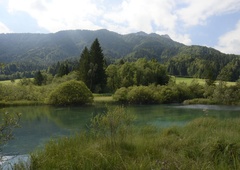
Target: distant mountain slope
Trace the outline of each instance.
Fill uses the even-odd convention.
[[[162,36],[155,34],[147,34],[142,32],[131,34],[123,35],[113,32],[106,30],[89,31],[87,30],[70,30],[68,31],[61,31],[56,33],[46,34],[0,34],[0,62],[4,62],[8,63],[13,62],[30,62],[44,64],[55,63],[53,62],[64,60],[68,58],[79,57],[82,51],[85,46],[89,47],[96,37],[98,38],[102,47],[105,56],[109,58],[116,59],[130,56],[134,58],[147,57],[152,58],[156,58],[161,61],[163,57],[170,57],[176,55],[180,47],[185,46],[172,40],[166,35]]]

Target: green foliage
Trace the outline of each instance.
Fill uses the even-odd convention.
[[[90,56],[89,51],[87,47],[85,47],[80,57],[79,66],[78,75],[79,73],[79,79],[83,81],[89,88],[90,86],[90,81],[88,71],[89,73],[90,67]]]
[[[44,78],[41,72],[39,71],[37,71],[34,78],[34,84],[40,86],[44,83]]]
[[[159,87],[157,93],[159,103],[176,103],[181,101],[178,101],[178,93],[177,89],[172,86],[161,86],[163,87]]]
[[[184,101],[184,100],[203,97],[204,90],[203,89],[204,87],[199,84],[195,82],[194,82],[189,85],[188,85],[184,83],[174,84],[176,83],[170,83],[167,85],[162,86],[158,85],[158,86],[154,85],[144,86],[134,86],[127,88],[121,88],[117,90],[116,91],[113,96],[113,98],[117,101],[125,103],[143,104],[164,103],[180,103]]]
[[[45,87],[41,87],[35,86],[31,84],[30,85],[10,84],[0,84],[0,90],[1,94],[0,97],[0,101],[12,102],[13,101],[37,101],[41,103],[43,103],[44,100],[49,92],[50,88],[48,89]],[[18,82],[21,83],[21,82],[22,81]]]
[[[235,58],[237,59],[234,59],[230,62],[224,67],[223,68],[218,76],[219,81],[220,80],[227,81],[235,81],[239,79],[240,77],[239,78],[240,72],[240,60],[239,58]]]
[[[229,81],[227,80],[235,81],[237,80],[239,76],[238,57],[233,55],[227,55],[220,53],[220,52],[213,49],[210,49],[206,47],[196,46],[192,46],[188,47],[184,47],[180,48],[178,55],[172,58],[167,62],[168,64],[168,70],[169,74],[178,76],[191,77],[205,78],[208,85],[211,85],[217,77],[220,81],[221,80]]]
[[[126,88],[121,88],[117,89],[113,96],[113,99],[119,102],[126,103],[142,104],[159,103],[180,103],[184,102],[186,104],[215,104],[236,105],[240,105],[240,88],[239,83],[227,85],[227,82],[219,82],[215,84],[211,85],[200,85],[197,81],[193,80],[192,82],[188,84],[181,82],[177,84],[173,81],[170,81],[169,84],[161,86],[160,85],[138,86],[133,86]]]
[[[34,83],[30,78],[24,78],[20,79],[20,80],[18,84],[24,86],[30,85]]]
[[[127,95],[127,99],[128,103],[133,104],[151,104],[156,103],[158,102],[155,95],[154,96],[154,91],[150,88],[146,86],[134,86],[130,88],[128,93]]]
[[[168,83],[169,79],[165,66],[159,63],[155,60],[147,61],[148,60],[141,58],[143,59],[139,59],[135,62],[126,62],[122,64],[117,65],[113,64],[109,65],[106,70],[107,78],[107,85],[110,90],[114,91],[118,88],[123,87],[129,87],[135,85],[140,86],[138,85],[142,85],[146,86],[152,84],[158,84],[163,85]]]
[[[45,101],[53,89],[54,89],[60,84],[67,81],[76,80],[77,76],[76,77],[76,72],[71,72],[71,73],[62,77],[53,77],[49,74],[43,73],[43,75],[46,81],[46,85],[42,86],[35,86],[33,83],[32,79],[26,78],[21,79],[16,81],[15,83],[7,82],[1,82],[0,85],[0,100],[2,105],[20,105],[21,103],[25,105],[36,104],[44,104]]]
[[[49,104],[58,105],[80,105],[93,102],[93,96],[91,92],[83,82],[74,80],[70,80],[72,81],[65,82],[61,84],[54,90],[53,90],[49,96],[48,102]]]
[[[121,81],[119,73],[119,66],[112,64],[110,65],[106,68],[107,82],[107,86],[109,90],[113,92],[114,91],[119,88],[120,88],[121,84]]]
[[[57,76],[61,77],[65,75],[68,75],[69,74],[69,70],[68,63],[61,63],[58,69]]]
[[[204,96],[204,86],[200,85],[196,80],[193,80],[188,87],[190,91],[190,96],[191,94],[192,98],[203,98]],[[185,87],[187,87],[186,84]]]
[[[121,89],[116,90],[116,91],[113,96],[113,99],[119,101],[120,102],[124,102],[122,103],[127,102],[127,98],[128,92],[129,91],[128,88],[124,87],[119,88]]]

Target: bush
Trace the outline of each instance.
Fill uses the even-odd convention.
[[[124,108],[122,107],[115,107],[112,109],[108,108],[108,112],[105,114],[99,114],[95,116],[95,117],[91,119],[91,130],[95,136],[99,137],[100,136],[105,136],[103,137],[109,139],[110,143],[113,147],[116,145],[117,141],[123,142],[126,137],[130,134],[132,127],[133,121],[135,120],[135,116],[131,114],[128,114]]]
[[[83,82],[74,80],[70,80],[72,81],[62,83],[50,94],[48,102],[49,104],[58,105],[80,105],[93,102],[93,96],[91,92]]]
[[[173,87],[165,86],[161,86],[158,92],[158,98],[160,103],[171,103],[178,102],[178,92],[176,89],[175,91]]]
[[[148,104],[157,103],[157,100],[154,94],[154,92],[150,87],[144,86],[135,86],[133,87],[132,87],[127,96],[128,100],[129,103],[134,104]]]
[[[39,87],[32,85],[31,84],[26,86],[11,84],[4,84],[0,86],[0,92],[1,96],[0,97],[0,101],[7,101],[5,102],[12,101],[34,101],[43,102],[45,97],[48,96],[45,94],[48,94],[48,90],[43,87]]]
[[[127,98],[128,90],[126,87],[123,87],[117,90],[116,91],[114,95],[113,94],[113,99],[119,101],[120,102],[124,102],[122,103],[127,102]]]

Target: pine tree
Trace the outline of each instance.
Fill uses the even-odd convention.
[[[64,63],[60,64],[60,66],[57,74],[60,78],[61,77],[65,75],[68,75],[69,71],[68,64],[67,63],[65,64]]]
[[[44,80],[44,78],[40,71],[37,71],[34,78],[34,84],[41,86],[43,84]]]
[[[95,70],[91,70],[94,72],[92,79],[92,88],[91,90],[95,92],[102,92],[104,89],[106,85],[106,79],[105,66],[104,55],[103,55],[101,47],[99,42],[98,39],[95,39],[95,40],[91,46],[90,50],[90,54],[92,65],[93,65]]]
[[[79,79],[83,81],[88,87],[89,89],[90,87],[89,73],[90,67],[90,55],[89,51],[87,47],[85,47],[80,57],[80,61],[79,61],[80,63],[78,72],[79,76]]]
[[[83,81],[88,87],[92,92],[103,92],[104,89],[106,85],[106,80],[105,65],[104,56],[98,40],[97,38],[92,44],[90,50],[90,52],[87,47],[85,47],[81,55],[79,69],[79,79]]]

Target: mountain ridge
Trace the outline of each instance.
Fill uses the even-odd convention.
[[[140,58],[144,57],[148,59],[156,59],[161,62],[165,62],[174,57],[178,56],[179,54],[183,55],[187,53],[191,53],[191,55],[196,55],[189,50],[193,47],[201,48],[201,50],[207,48],[210,54],[212,50],[222,55],[220,51],[210,48],[202,46],[188,46],[173,40],[167,35],[161,35],[154,33],[148,34],[144,32],[140,32],[127,34],[121,34],[104,29],[94,31],[88,30],[65,30],[54,33],[16,33],[0,34],[0,62],[4,63],[19,62],[32,62],[36,64],[47,65],[72,58],[79,58],[80,55],[84,47],[90,47],[91,43],[97,38],[98,38],[106,58],[112,61],[123,58],[129,60]]]

